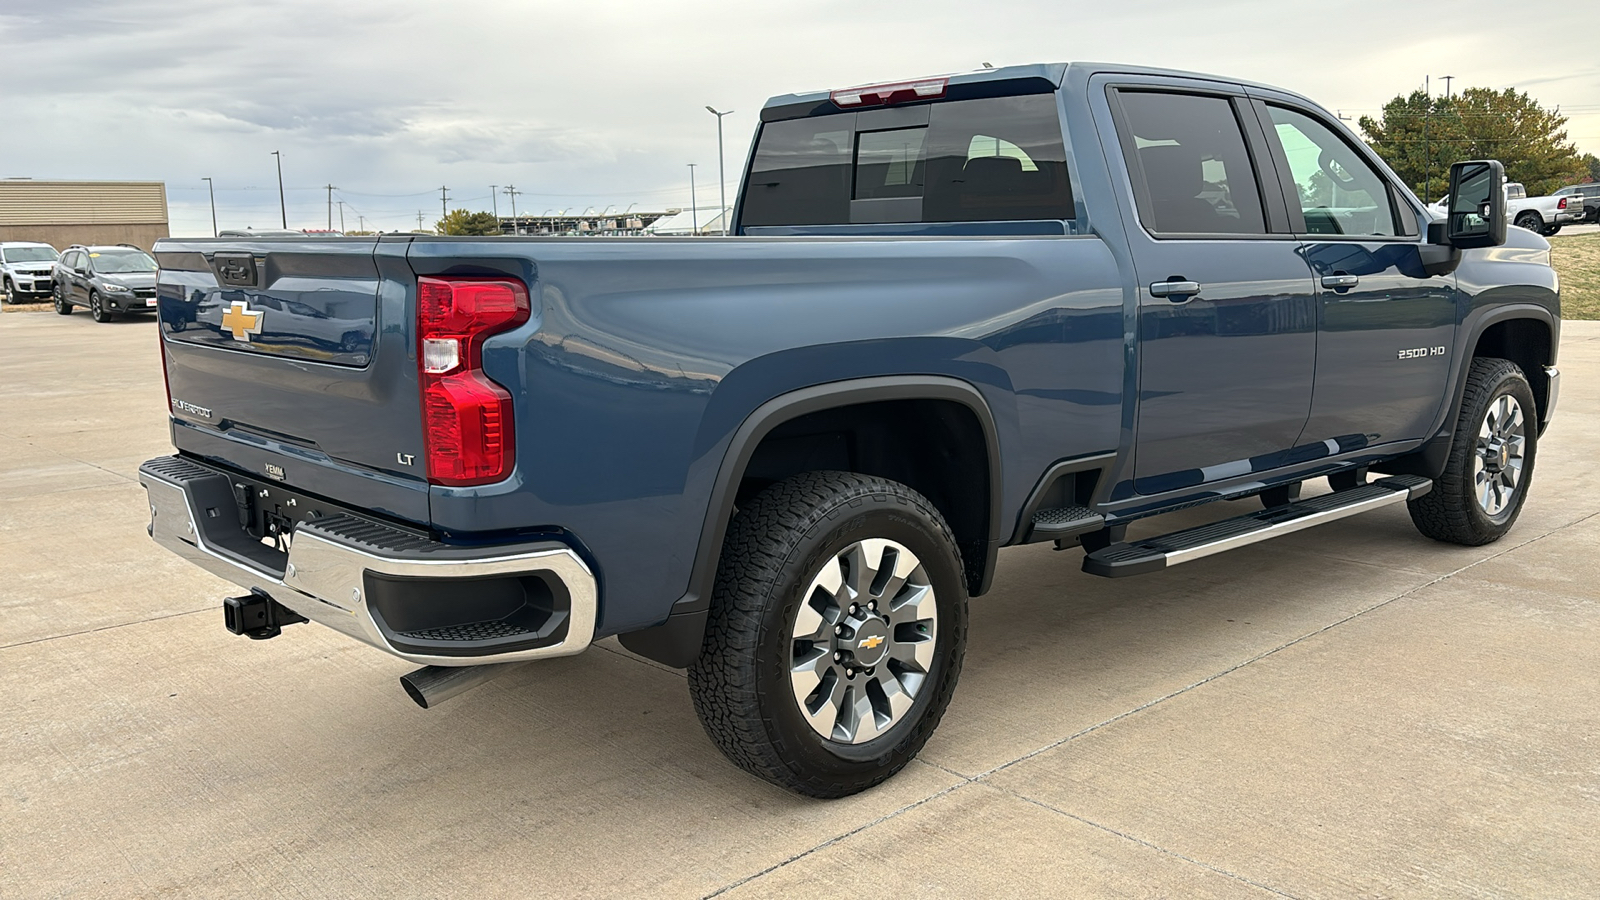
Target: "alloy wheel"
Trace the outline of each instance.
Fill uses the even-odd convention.
[[[794,696],[804,720],[823,738],[857,745],[884,734],[903,719],[927,682],[934,663],[938,623],[936,598],[927,573],[915,553],[896,541],[876,538],[855,542],[834,555],[810,581],[792,628],[790,675]]]
[[[1515,398],[1507,394],[1492,401],[1479,430],[1473,466],[1474,492],[1481,509],[1491,517],[1497,516],[1513,504],[1522,479],[1526,444],[1526,421],[1521,406]]]

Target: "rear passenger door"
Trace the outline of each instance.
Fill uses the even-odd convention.
[[[1251,147],[1259,147],[1259,125],[1243,91],[1214,83],[1143,79],[1110,86],[1108,97],[1123,159],[1130,176],[1137,221],[1124,223],[1139,287],[1137,318],[1139,382],[1135,432],[1135,492],[1149,496],[1282,466],[1305,424],[1311,404],[1316,346],[1315,299],[1310,271],[1292,232],[1270,161],[1257,158]]]
[[[1320,112],[1289,100],[1265,95],[1254,104],[1280,174],[1293,228],[1299,236],[1317,282],[1319,324],[1314,397],[1302,445],[1325,444],[1329,453],[1348,452],[1376,444],[1427,437],[1446,393],[1457,318],[1455,275],[1430,276],[1422,269],[1420,213],[1349,134]]]

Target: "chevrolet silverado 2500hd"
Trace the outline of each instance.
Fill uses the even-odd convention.
[[[160,241],[159,316],[174,454],[143,465],[155,541],[247,590],[223,603],[229,630],[262,639],[309,619],[424,667],[401,680],[424,707],[523,661],[578,653],[603,636],[687,673],[696,710],[717,747],[748,772],[811,796],[843,796],[888,779],[917,753],[947,708],[962,664],[968,599],[987,592],[1001,546],[1042,542],[1081,548],[1085,571],[1112,578],[1153,571],[1402,502],[1424,535],[1465,545],[1494,541],[1512,527],[1530,489],[1539,437],[1557,401],[1558,286],[1542,236],[1505,226],[1502,168],[1492,160],[1455,165],[1447,220],[1440,222],[1339,119],[1299,95],[1225,78],[1113,65],[1026,66],[775,98],[764,108],[729,238],[606,240],[506,237],[173,239]],[[1202,527],[1130,542],[1128,522],[1199,504],[1254,495],[1261,510]],[[1319,477],[1334,490],[1299,500],[1299,485]]]

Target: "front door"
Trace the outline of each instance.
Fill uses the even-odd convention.
[[[1264,161],[1253,159],[1242,130],[1254,112],[1243,97],[1221,93],[1123,88],[1115,93],[1115,114],[1121,147],[1132,177],[1140,221],[1127,228],[1140,290],[1138,313],[1139,390],[1135,440],[1135,492],[1148,496],[1281,466],[1305,426],[1311,403],[1316,354],[1316,310],[1311,272],[1292,233],[1268,225],[1284,218],[1275,183],[1260,180]]]
[[[1300,235],[1317,283],[1320,324],[1316,356],[1316,386],[1302,447],[1323,443],[1331,453],[1429,436],[1447,389],[1457,319],[1455,275],[1430,276],[1422,269],[1419,213],[1341,130],[1312,110],[1270,99],[1255,105],[1284,180],[1284,195],[1291,198],[1290,223]]]

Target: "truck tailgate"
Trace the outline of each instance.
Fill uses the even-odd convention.
[[[159,315],[176,447],[233,467],[414,521],[427,522],[428,512],[420,407],[409,301],[411,274],[403,259],[405,243],[360,239],[163,240],[157,247]]]

